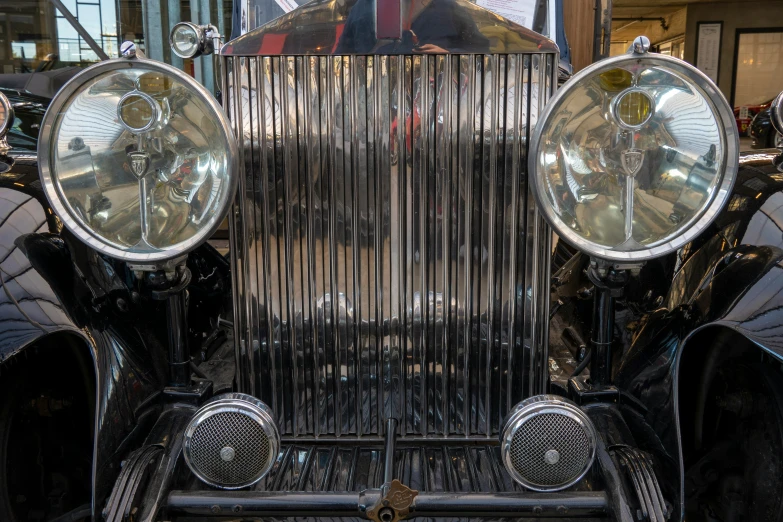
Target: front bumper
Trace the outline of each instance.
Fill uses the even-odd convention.
[[[175,491],[169,496],[168,503],[171,512],[190,515],[215,516],[230,515],[276,517],[343,517],[376,519],[372,509],[382,500],[382,489],[353,493],[321,492],[306,493],[236,492],[215,492]],[[419,493],[407,508],[409,517],[492,518],[516,518],[520,517],[601,518],[609,513],[609,502],[606,492],[570,492],[566,493],[489,493],[485,494],[467,493]],[[387,518],[379,518],[383,522],[395,520],[393,513]]]
[[[619,411],[614,405],[596,405],[584,407],[601,432],[592,469],[576,485],[564,491],[543,493],[527,491],[511,479],[501,461],[499,444],[493,440],[449,440],[434,438],[397,439],[392,437],[352,440],[338,439],[283,439],[281,454],[269,474],[252,487],[238,491],[217,490],[199,481],[186,466],[181,455],[183,429],[193,412],[176,407],[163,413],[144,446],[126,461],[104,513],[122,513],[139,504],[143,522],[224,519],[230,517],[363,519],[378,522],[393,522],[408,518],[491,519],[506,518],[580,520],[667,520],[675,509],[663,498],[670,498],[669,488],[660,489],[650,456],[632,447],[633,440],[625,440]]]

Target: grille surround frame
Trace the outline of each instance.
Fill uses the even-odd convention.
[[[582,479],[590,469],[595,459],[597,435],[593,423],[579,407],[570,401],[561,397],[553,395],[540,395],[526,399],[515,406],[509,413],[507,419],[504,423],[500,438],[501,450],[501,459],[509,475],[522,486],[533,491],[544,492],[560,491],[574,485]],[[545,415],[555,415],[562,416],[576,424],[582,431],[584,435],[584,442],[587,446],[587,456],[578,472],[573,474],[571,478],[557,484],[540,484],[523,475],[518,469],[514,459],[515,438],[526,425],[535,419],[541,420]],[[558,454],[558,459],[561,459],[562,450]],[[550,450],[544,453],[545,460]]]
[[[271,409],[263,402],[249,395],[241,393],[228,393],[217,396],[209,401],[196,412],[183,433],[183,457],[188,467],[195,476],[204,483],[214,487],[226,490],[234,490],[250,486],[256,483],[269,473],[278,458],[280,449],[280,434]],[[256,472],[243,481],[229,484],[219,482],[209,475],[200,465],[199,458],[194,455],[194,451],[199,451],[194,445],[194,440],[200,428],[217,415],[236,414],[244,416],[256,423],[266,438],[268,446],[266,456],[262,458]],[[222,447],[220,454],[215,456],[216,460],[223,458]],[[250,439],[250,434],[244,436]],[[232,459],[237,457],[235,452]]]

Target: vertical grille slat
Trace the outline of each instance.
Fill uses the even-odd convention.
[[[226,59],[226,108],[241,142],[243,171],[230,229],[234,285],[239,388],[267,402],[276,414],[282,435],[292,437],[362,437],[383,435],[383,417],[399,417],[402,436],[494,438],[507,411],[522,399],[545,389],[547,279],[533,277],[547,269],[549,232],[529,196],[526,175],[526,144],[540,108],[553,89],[554,59],[544,55],[421,55],[235,57]]]

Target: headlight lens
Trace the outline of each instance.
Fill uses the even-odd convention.
[[[530,166],[536,197],[542,211],[560,236],[593,256],[614,261],[639,261],[666,254],[682,246],[707,225],[725,202],[736,175],[739,140],[731,109],[714,84],[693,67],[679,60],[659,55],[627,55],[600,62],[584,70],[569,81],[550,102],[538,124],[531,148]]]
[[[67,227],[95,248],[111,256],[137,263],[149,263],[180,256],[205,240],[219,225],[231,201],[235,189],[236,145],[227,120],[212,96],[191,78],[168,66],[146,59],[121,59],[99,64],[86,70],[68,83],[54,99],[44,119],[39,146],[39,162],[43,184],[50,201]]]

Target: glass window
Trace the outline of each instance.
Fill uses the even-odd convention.
[[[181,20],[216,24],[223,35],[230,35],[232,0],[27,0],[23,2],[0,1],[0,88],[11,89],[51,98],[62,85],[82,68],[98,61],[101,53],[111,58],[117,57],[120,45],[124,40],[134,41],[149,57],[169,63],[193,75],[209,88],[213,88],[211,58],[200,58],[201,62],[179,59],[170,52],[168,38],[170,27]],[[69,20],[71,16],[76,19],[78,27]]]

